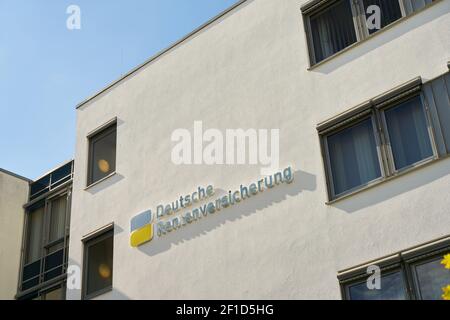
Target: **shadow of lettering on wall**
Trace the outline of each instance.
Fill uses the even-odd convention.
[[[290,184],[283,184],[263,192],[262,193],[240,202],[240,203],[228,208],[224,208],[220,211],[201,219],[200,220],[161,237],[155,236],[155,239],[149,243],[145,244],[137,249],[149,256],[154,256],[165,251],[169,250],[172,246],[181,244],[192,239],[203,236],[227,223],[236,221],[245,217],[255,214],[259,211],[263,210],[284,201],[289,197],[296,196],[305,191],[314,192],[317,187],[316,176],[306,172],[298,170],[294,172],[294,181]],[[228,191],[216,187],[216,192],[212,199],[215,199],[228,193]]]

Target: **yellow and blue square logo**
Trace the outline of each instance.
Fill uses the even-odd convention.
[[[151,211],[146,211],[132,218],[131,222],[131,226],[130,245],[133,247],[137,247],[147,242],[150,242],[153,238],[153,232],[152,215]]]

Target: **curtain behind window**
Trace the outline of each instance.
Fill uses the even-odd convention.
[[[375,5],[381,8],[381,27],[382,28],[399,19],[402,17],[400,6],[398,0],[363,0],[364,8],[367,17],[368,19],[367,9],[370,5]],[[369,30],[369,35],[377,31],[377,29]]]
[[[406,14],[410,14],[423,8],[427,5],[431,4],[434,0],[403,0],[404,2]]]
[[[50,230],[49,231],[49,243],[64,237],[65,225],[66,210],[66,206],[67,202],[66,195],[63,196],[51,202]]]
[[[313,42],[315,54],[315,61],[316,63],[321,61],[337,52],[338,52],[357,41],[351,8],[349,0],[341,0],[324,11],[314,16],[310,19]]]
[[[42,245],[43,225],[44,211],[44,207],[41,207],[35,210],[34,210],[29,213],[28,221],[27,240],[27,255],[26,264],[31,263],[40,259],[42,254]]]
[[[382,175],[379,163],[372,123],[370,118],[354,126],[343,130],[327,138],[330,162],[335,192],[335,196],[344,192],[374,180]]]
[[[394,159],[395,166],[397,170],[404,168],[421,160],[431,157],[433,153],[429,136],[425,115],[419,95],[418,96],[390,109],[385,112],[387,127]]]

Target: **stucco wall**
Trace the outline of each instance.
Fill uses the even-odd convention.
[[[23,231],[24,213],[23,205],[27,202],[28,190],[28,182],[0,170],[0,299],[5,300],[9,300],[14,299],[17,289],[20,262],[21,244]]]
[[[308,71],[308,58],[300,6],[306,1],[288,0],[256,0],[247,2],[224,19],[212,25],[77,110],[77,139],[71,225],[70,264],[82,265],[81,237],[111,222],[115,222],[113,291],[99,298],[183,298],[187,299],[268,298],[340,299],[340,292],[336,274],[340,270],[450,233],[450,224],[448,188],[450,184],[450,160],[444,160],[331,205],[326,205],[326,188],[316,124],[417,76],[422,76],[425,81],[446,72],[450,53],[450,0],[444,0],[396,25],[316,68]],[[294,184],[282,186],[136,249],[129,247],[129,222],[134,215],[193,191],[200,185],[214,184],[217,189],[230,190],[260,178],[260,167],[248,165],[231,166],[175,165],[171,162],[171,133],[178,128],[192,129],[195,120],[202,120],[204,129],[280,128],[280,167],[292,165],[297,173]],[[114,117],[118,117],[117,175],[86,191],[87,149],[87,134]],[[68,298],[79,299],[81,292],[68,290]]]

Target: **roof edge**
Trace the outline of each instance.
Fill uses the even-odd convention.
[[[73,159],[69,159],[71,160],[67,160],[53,167],[52,169],[48,170],[43,174],[42,174],[33,181],[37,181],[43,178],[51,173],[56,170],[70,163],[76,161]]]
[[[147,65],[151,63],[160,57],[173,49],[184,42],[188,40],[193,36],[220,19],[232,11],[246,2],[251,0],[240,0],[230,7],[226,9],[203,24],[189,33],[185,36],[171,45],[152,56],[147,60],[116,80],[111,83],[102,89],[81,102],[77,104],[76,109],[78,109],[102,94],[107,91],[114,86],[127,78]]]
[[[4,173],[11,176],[27,182],[31,183],[34,181],[32,180],[27,178],[12,172],[2,168],[0,168],[0,172]]]

